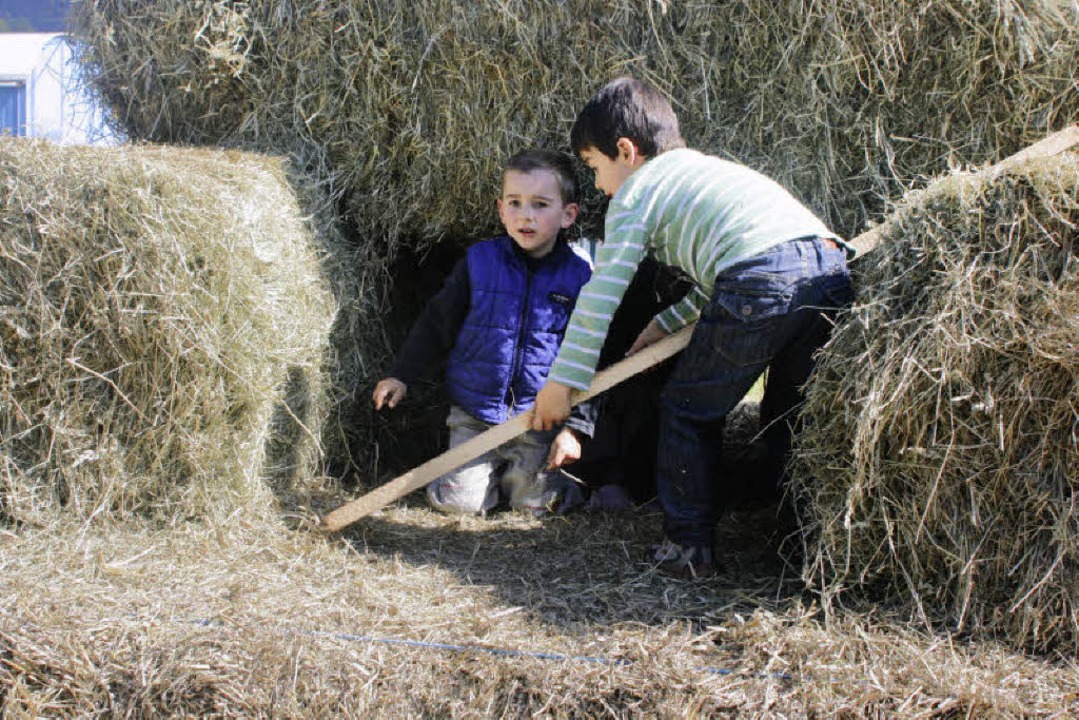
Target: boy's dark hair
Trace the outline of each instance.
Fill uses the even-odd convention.
[[[666,97],[655,86],[631,77],[620,77],[610,82],[594,94],[578,115],[572,127],[570,136],[572,149],[578,156],[583,150],[594,148],[613,160],[618,156],[617,140],[624,137],[633,141],[643,155],[650,158],[668,150],[685,147],[685,142],[680,133],[678,118]]]
[[[562,201],[567,204],[578,202],[578,188],[575,173],[574,163],[570,156],[564,153],[545,149],[529,149],[515,154],[506,163],[503,172],[514,171],[527,173],[540,169],[545,169],[553,172],[557,180]]]

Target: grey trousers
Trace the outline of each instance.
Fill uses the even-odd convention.
[[[493,509],[502,498],[514,509],[541,514],[555,508],[562,500],[572,482],[560,472],[544,470],[549,451],[557,431],[540,432],[531,430],[497,448],[486,453],[430,483],[426,490],[428,502],[437,510],[451,514],[478,514]],[[452,406],[447,420],[450,449],[458,446],[493,426],[475,418],[459,407]]]

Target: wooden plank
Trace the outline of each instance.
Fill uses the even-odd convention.
[[[528,411],[492,428],[403,474],[362,496],[338,508],[321,519],[320,528],[328,532],[337,531],[413,491],[425,486],[442,475],[526,432],[531,426],[532,412]],[[594,397],[619,383],[656,365],[680,351],[687,345],[694,326],[688,326],[597,373],[588,391],[575,391],[570,399],[574,405]]]
[[[979,172],[979,174],[992,175],[1006,171],[1013,166],[1032,159],[1057,155],[1079,145],[1079,124],[1074,124],[1059,131],[1005,159]],[[892,224],[889,219],[867,231],[849,242],[857,250],[856,260],[879,245],[883,235],[890,229]]]
[[[338,508],[321,519],[320,528],[328,532],[339,530],[413,491],[426,485],[444,474],[526,432],[531,426],[532,413],[530,411],[513,418],[430,460],[360,497]],[[596,374],[588,391],[574,393],[571,402],[575,405],[591,398],[674,355],[687,345],[695,323]],[[982,171],[987,174],[1002,172],[1011,166],[1031,159],[1059,154],[1079,144],[1079,125],[1072,125]],[[849,241],[857,251],[856,260],[879,244],[881,237],[891,225],[889,220]]]

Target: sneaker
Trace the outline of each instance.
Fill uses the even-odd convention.
[[[568,480],[568,482],[564,487],[556,507],[556,514],[563,515],[585,505],[585,498],[580,486],[575,482]]]
[[[605,484],[593,492],[589,499],[585,509],[594,512],[602,512],[628,510],[633,507],[633,501],[623,486],[615,484]]]
[[[660,569],[668,573],[693,578],[698,578],[710,576],[716,572],[713,560],[713,553],[711,548],[700,546],[682,546],[664,537],[662,544],[653,546],[654,554],[653,559],[658,565]]]

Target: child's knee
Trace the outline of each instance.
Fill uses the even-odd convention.
[[[426,489],[426,498],[431,507],[446,514],[460,514],[471,515],[483,513],[491,509],[497,503],[497,489],[474,483],[461,482],[455,478],[441,478],[429,484]]]
[[[559,471],[537,473],[525,481],[509,484],[503,483],[503,487],[507,491],[510,507],[515,510],[530,512],[538,515],[555,510],[564,511],[583,504],[583,494],[573,481]]]

